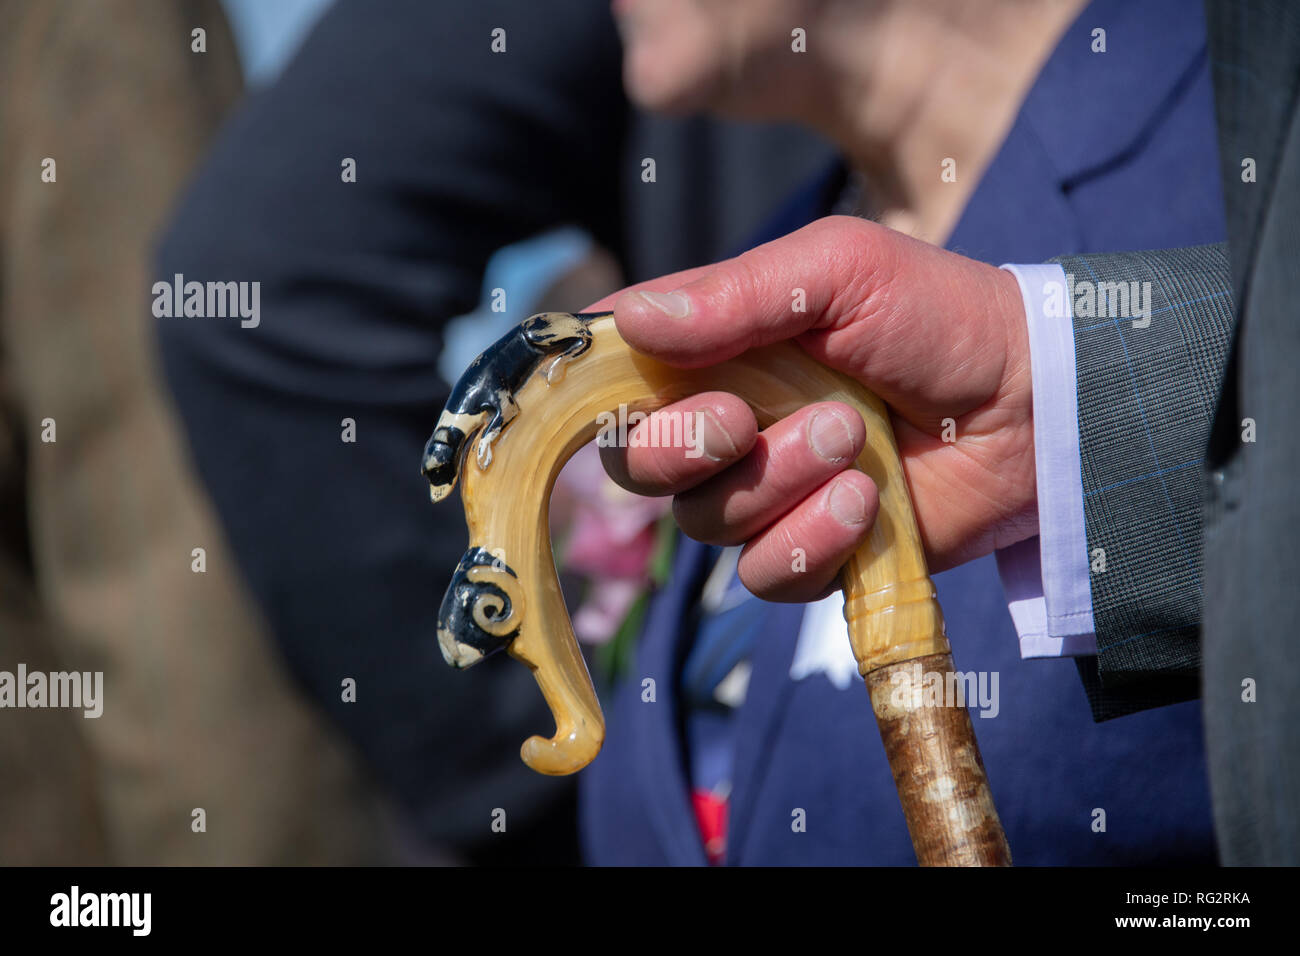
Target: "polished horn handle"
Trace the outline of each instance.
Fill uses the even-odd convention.
[[[860,673],[865,679],[919,862],[925,865],[1007,865],[1011,860],[966,707],[936,705],[919,682],[953,672],[943,618],[928,571],[887,410],[881,401],[855,380],[818,363],[790,342],[758,348],[718,365],[696,369],[676,369],[632,350],[617,333],[612,314],[546,313],[529,318],[485,351],[457,383],[424,451],[423,469],[435,501],[448,495],[459,477],[471,544],[448,588],[439,616],[438,639],[447,662],[463,668],[502,648],[531,668],[557,724],[553,737],[530,737],[521,748],[524,762],[541,773],[566,775],[595,759],[603,740],[603,717],[561,594],[549,537],[549,499],[555,480],[568,457],[598,434],[598,415],[620,406],[647,413],[701,391],[732,392],[750,405],[762,428],[813,402],[838,401],[856,408],[866,424],[867,442],[855,465],[874,479],[881,502],[873,532],[842,570],[846,619]]]

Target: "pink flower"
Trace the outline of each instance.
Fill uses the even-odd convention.
[[[611,639],[648,582],[648,565],[655,546],[655,523],[670,510],[671,498],[644,498],[626,491],[609,479],[600,462],[598,449],[594,442],[579,450],[565,466],[553,490],[551,512],[552,537],[564,541],[561,568],[585,577],[584,601],[574,616],[575,633],[582,641],[599,644]]]

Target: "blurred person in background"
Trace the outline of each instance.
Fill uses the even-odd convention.
[[[236,48],[216,0],[0,0],[0,436],[0,672],[103,672],[98,717],[55,707],[0,708],[0,864],[222,865],[380,862],[396,858],[389,816],[365,767],[290,678],[185,456],[156,368],[149,313],[150,246],[176,195],[242,91]]]
[[[1172,247],[1221,241],[1225,234],[1204,19],[1199,4],[886,0],[615,0],[625,45],[625,83],[634,100],[646,108],[807,123],[834,140],[844,157],[797,194],[754,240],[773,239],[831,212],[855,214],[993,265],[1083,252]],[[682,538],[667,585],[651,603],[630,679],[608,709],[604,751],[580,779],[587,859],[599,864],[912,864],[914,857],[890,772],[848,642],[840,592],[810,605],[766,603],[749,594],[759,559]],[[1024,598],[1039,569],[1037,538],[934,575],[958,668],[999,676],[998,697],[973,720],[994,797],[1018,864],[1212,864],[1215,852],[1200,711],[1196,678],[1152,684],[1101,685],[1088,597],[1051,620]],[[755,439],[753,417],[735,398],[715,394],[675,405],[684,414],[706,408],[727,431],[740,463],[714,478],[684,472],[721,466],[673,461],[681,449],[606,449],[606,465],[627,489],[650,495],[679,494],[675,511],[687,534],[715,544],[735,544],[736,524],[751,522],[751,539],[798,499],[767,500],[753,489],[769,448],[803,448],[805,468],[831,483],[850,455],[852,430],[830,413],[816,439],[803,438],[813,408],[776,425]],[[658,702],[648,707],[639,697],[642,678],[656,680]],[[791,826],[794,807],[806,812],[806,832]],[[816,600],[817,593],[785,593],[783,601]],[[671,277],[648,287],[666,292],[678,287]]]

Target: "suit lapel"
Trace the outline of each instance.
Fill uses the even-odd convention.
[[[746,698],[737,717],[738,730],[727,836],[726,862],[729,866],[740,862],[745,839],[761,792],[764,778],[773,765],[772,750],[795,684],[788,675],[805,606],[800,604],[769,604],[751,659],[752,671]]]
[[[679,703],[677,680],[683,653],[696,630],[694,604],[707,569],[708,547],[678,534],[678,549],[669,580],[652,601],[643,635],[640,659],[644,672],[634,678],[638,683],[647,676],[655,681],[656,701],[642,703],[644,719],[633,722],[637,732],[635,766],[646,811],[669,866],[706,866],[707,861],[692,808],[677,715]]]
[[[1248,277],[1252,271],[1261,232],[1261,219],[1275,195],[1268,186],[1277,182],[1279,164],[1300,88],[1300,56],[1293,46],[1271,42],[1273,37],[1300,33],[1300,13],[1293,4],[1218,0],[1207,7],[1222,179],[1234,296],[1238,317],[1245,313]],[[1211,468],[1222,468],[1242,449],[1238,344],[1242,326],[1239,318],[1234,330],[1206,458]],[[1254,159],[1254,182],[1243,180],[1243,163],[1247,157]]]

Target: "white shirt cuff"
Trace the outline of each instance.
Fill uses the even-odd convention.
[[[997,559],[1005,595],[1019,638],[1022,658],[1074,656],[1096,653],[1080,463],[1074,342],[1068,287],[1063,267],[1056,265],[1002,265],[1017,278],[1024,304],[1031,355],[1035,452],[1040,536],[999,551]]]

